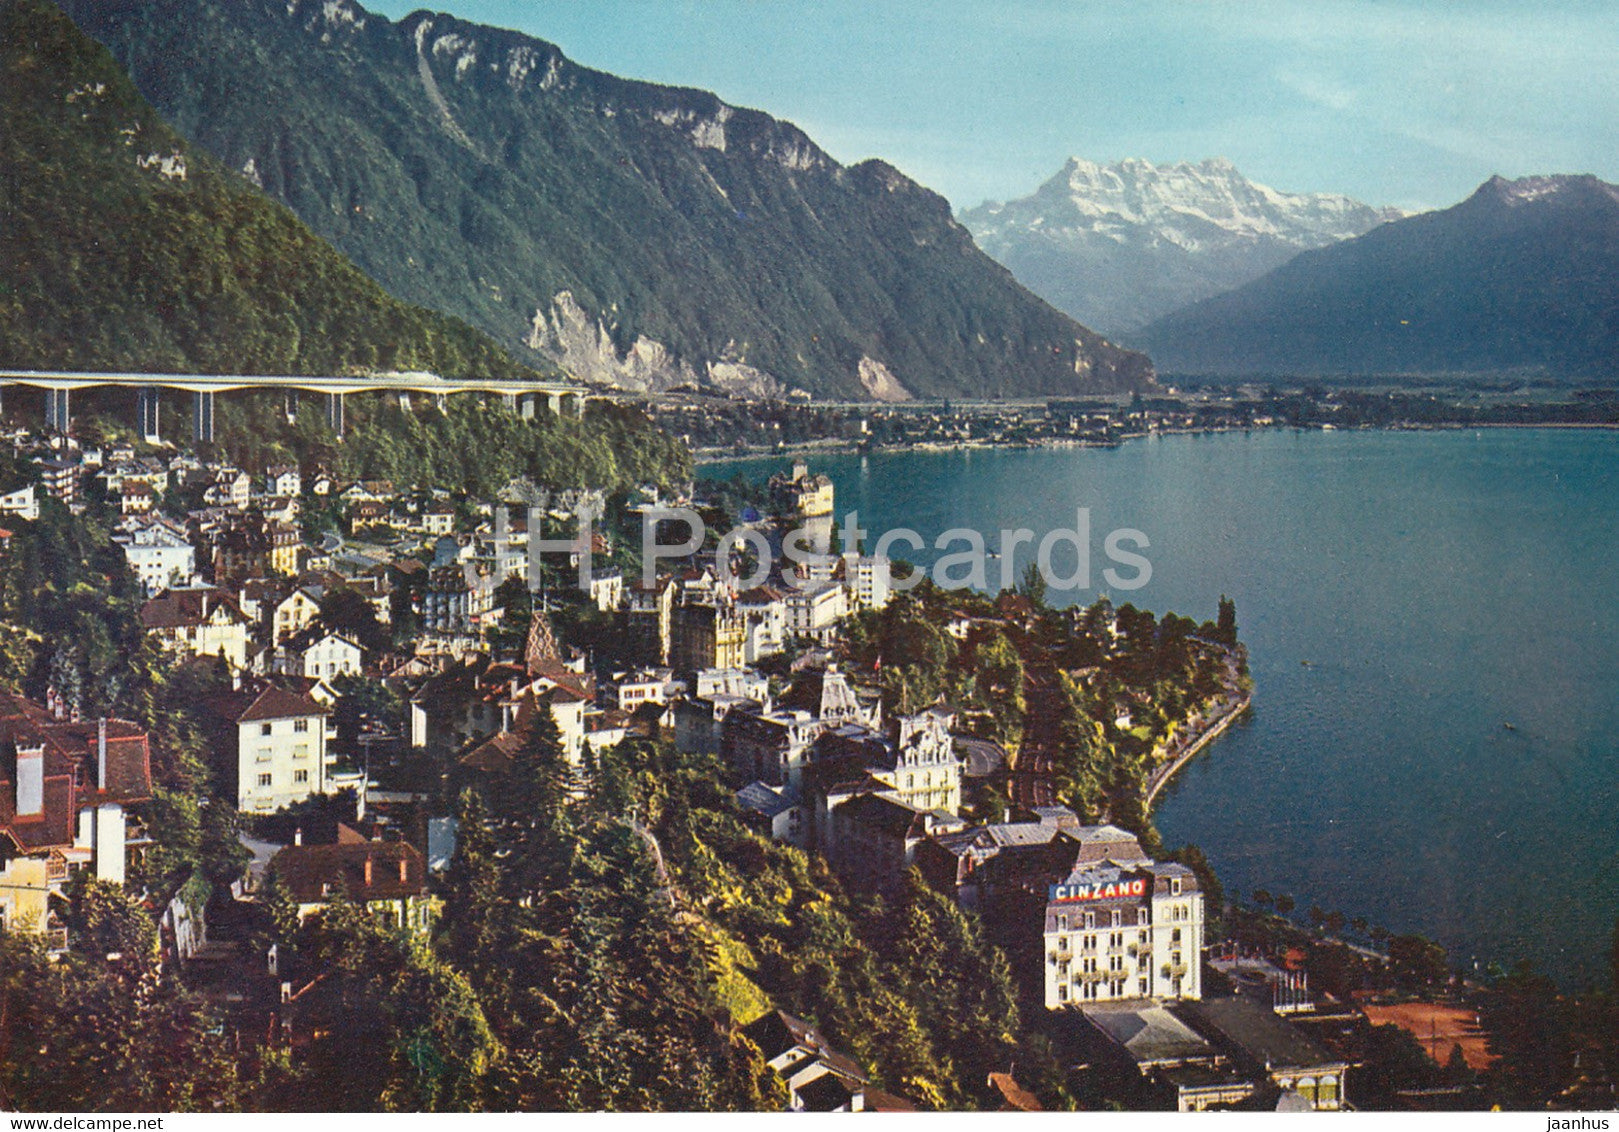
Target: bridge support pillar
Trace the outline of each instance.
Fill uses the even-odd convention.
[[[557,416],[562,416],[563,398],[561,394],[553,393],[547,393],[546,396],[548,408],[552,415]]]
[[[329,426],[340,440],[344,435],[344,393],[326,393],[326,408],[327,422]]]
[[[433,394],[435,408],[442,414],[447,414],[447,395],[442,392]]]
[[[523,420],[531,420],[535,418],[537,409],[536,402],[536,394],[522,394],[518,399],[519,413]]]
[[[143,386],[138,389],[137,397],[140,435],[147,443],[156,444],[161,442],[160,425],[160,396],[158,386]]]
[[[197,444],[212,444],[215,437],[214,402],[215,394],[211,391],[195,391],[193,397],[193,437]]]
[[[500,402],[507,411],[515,413],[518,411],[518,405],[519,399],[516,394],[506,393],[499,394]]]
[[[71,418],[70,403],[70,391],[66,389],[49,388],[45,390],[46,402],[45,410],[47,429],[65,434],[69,431]]]
[[[300,398],[298,389],[287,389],[284,395],[284,412],[286,419],[289,424],[296,422],[298,415]]]
[[[396,403],[401,412],[408,413],[412,410],[411,396],[409,391],[403,390],[397,392],[396,397]]]

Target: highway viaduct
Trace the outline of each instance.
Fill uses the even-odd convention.
[[[298,393],[307,392],[323,398],[327,422],[340,439],[344,432],[344,397],[358,393],[381,393],[395,395],[402,407],[409,407],[411,395],[431,395],[441,407],[446,396],[462,393],[498,394],[512,410],[532,419],[542,400],[553,414],[582,413],[590,392],[580,386],[558,382],[443,377],[425,372],[394,373],[357,377],[290,375],[220,375],[9,370],[0,370],[0,390],[10,384],[43,390],[45,398],[45,423],[51,429],[66,433],[71,422],[71,393],[75,390],[100,387],[136,388],[140,435],[149,442],[160,441],[160,390],[191,394],[193,411],[193,440],[204,444],[214,440],[214,399],[217,394],[252,389],[282,389],[288,396],[288,413],[296,413]]]

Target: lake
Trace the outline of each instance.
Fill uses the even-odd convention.
[[[1235,599],[1241,638],[1249,645],[1256,692],[1252,716],[1183,770],[1161,798],[1154,818],[1168,845],[1200,844],[1230,892],[1247,897],[1257,887],[1294,896],[1301,914],[1312,905],[1441,940],[1461,963],[1526,959],[1564,980],[1603,978],[1619,897],[1619,434],[1605,431],[1497,429],[1447,432],[1262,432],[1133,440],[1116,449],[994,450],[814,457],[811,468],[833,476],[839,517],[855,509],[868,532],[909,526],[929,539],[954,526],[984,531],[992,547],[999,529],[1072,527],[1077,506],[1092,510],[1093,589],[1048,600],[1090,602],[1100,594],[1104,534],[1128,526],[1148,535],[1152,577],[1142,589],[1109,594],[1115,602],[1211,620],[1221,593]],[[762,478],[790,462],[771,458],[705,467],[706,476]]]

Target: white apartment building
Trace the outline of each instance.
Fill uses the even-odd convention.
[[[330,632],[318,636],[316,630],[284,645],[281,670],[287,674],[328,681],[337,677],[359,675],[363,667],[363,651],[358,644],[339,634]]]
[[[174,524],[160,519],[147,520],[127,519],[113,535],[111,540],[122,547],[127,562],[143,586],[146,596],[152,597],[166,589],[191,585],[195,577],[195,550],[183,531]]]
[[[238,810],[251,813],[268,813],[327,791],[326,756],[326,718],[330,710],[307,694],[265,683],[233,696],[230,702],[221,706],[227,722],[234,725],[237,747],[237,786]]]
[[[848,607],[844,588],[835,581],[810,582],[801,589],[790,589],[785,598],[786,627],[789,635],[825,642],[833,632],[838,622],[848,614]]]
[[[0,513],[13,514],[30,521],[38,520],[39,510],[35,485],[29,484],[14,491],[0,495]]]
[[[167,589],[144,604],[138,614],[143,630],[157,639],[164,648],[192,657],[221,657],[237,672],[247,664],[249,621],[231,597],[222,591],[209,587]]]
[[[845,584],[848,590],[848,602],[850,610],[882,610],[887,604],[891,595],[891,569],[889,560],[885,557],[854,555],[846,555],[843,560]]]
[[[1177,863],[1156,863],[1144,857],[1133,835],[1106,825],[1074,831],[1083,842],[1086,834],[1100,835],[1082,847],[1074,870],[1058,884],[1049,885],[1044,927],[1045,1002],[1049,1009],[1131,999],[1201,999],[1201,953],[1204,935],[1204,900],[1191,869]]]

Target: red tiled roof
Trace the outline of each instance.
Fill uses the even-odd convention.
[[[236,621],[247,621],[233,598],[220,589],[190,589],[175,591],[167,591],[147,601],[139,610],[139,619],[145,631],[198,626],[205,623],[223,606]]]
[[[347,842],[335,844],[285,847],[272,858],[271,869],[299,904],[325,903],[340,891],[358,903],[426,895],[426,863],[420,852],[405,842],[365,841],[357,843]]]
[[[242,690],[215,696],[210,705],[215,713],[235,723],[330,714],[331,709],[311,697],[306,691],[294,690],[266,681],[248,683]]]
[[[27,853],[72,844],[77,811],[101,803],[130,803],[151,797],[150,755],[147,734],[132,722],[107,720],[106,785],[100,786],[99,722],[67,722],[55,720],[44,708],[14,694],[0,691],[0,836],[6,836]],[[43,804],[38,815],[17,815],[17,746],[43,747]]]

